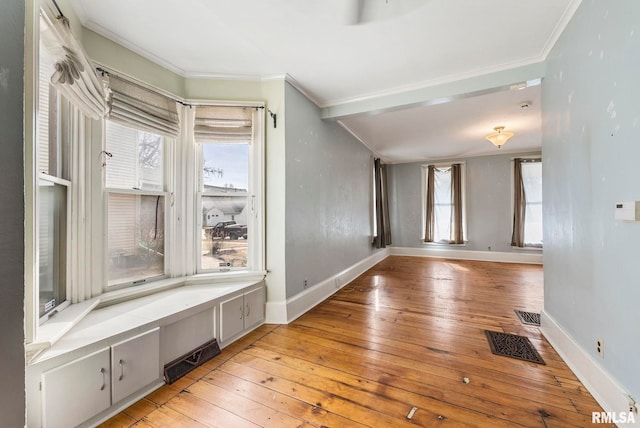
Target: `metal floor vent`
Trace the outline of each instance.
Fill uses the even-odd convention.
[[[528,325],[540,326],[540,314],[538,313],[529,312],[517,310],[515,310],[515,312],[519,318],[522,323]]]
[[[527,337],[505,333],[486,330],[485,331],[492,353],[494,354],[513,358],[540,364],[545,365],[544,361],[540,356]]]
[[[165,380],[167,384],[171,384],[192,370],[221,353],[219,346],[215,338],[190,352],[180,357],[165,365],[164,372]]]

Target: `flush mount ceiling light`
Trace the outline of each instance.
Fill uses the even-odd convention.
[[[490,134],[486,136],[486,139],[499,148],[507,142],[511,137],[515,134],[511,132],[503,132],[505,126],[498,126],[494,127],[495,133]]]

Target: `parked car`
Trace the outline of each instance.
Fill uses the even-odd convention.
[[[247,239],[247,226],[238,224],[234,221],[225,221],[217,223],[207,231],[209,235],[212,239],[216,237],[224,239],[227,237],[232,240],[236,240],[240,238]]]

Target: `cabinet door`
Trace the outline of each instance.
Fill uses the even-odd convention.
[[[65,428],[74,427],[108,408],[111,404],[110,387],[110,362],[109,347],[97,352],[46,372],[42,374],[42,426],[46,428]]]
[[[221,341],[224,342],[240,333],[244,328],[244,300],[242,295],[241,295],[222,302],[220,305],[221,316],[220,330]]]
[[[265,288],[259,288],[246,293],[244,297],[245,317],[244,328],[247,329],[251,328],[263,321],[265,316]]]
[[[114,404],[160,378],[159,333],[159,327],[150,331],[113,345],[111,349],[112,355],[112,396]]]

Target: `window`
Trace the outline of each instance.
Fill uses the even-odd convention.
[[[61,307],[67,300],[67,275],[68,267],[66,255],[68,251],[69,233],[67,225],[70,183],[68,173],[69,150],[63,135],[61,109],[64,99],[58,96],[56,88],[49,82],[54,70],[54,59],[52,54],[41,41],[39,51],[39,76],[36,145],[36,168],[37,174],[36,207],[38,263],[37,291],[38,297],[38,317],[42,319]]]
[[[108,255],[108,286],[123,284],[137,284],[165,274],[165,227],[166,195],[164,181],[164,163],[165,137],[155,134],[131,128],[109,120],[106,123],[106,151],[109,157],[106,174],[108,235],[107,251]]]
[[[466,233],[464,201],[464,164],[434,165],[430,165],[423,169],[424,197],[424,242],[459,244],[463,244]]]
[[[543,234],[542,223],[542,162],[540,158],[516,158],[514,162],[514,218],[512,240],[511,246],[522,247],[542,247]]]
[[[199,190],[197,211],[199,232],[197,242],[198,271],[257,270],[262,268],[261,212],[258,208],[261,200],[261,160],[262,110],[254,107],[232,107],[198,106],[195,113],[195,137],[199,161]]]

